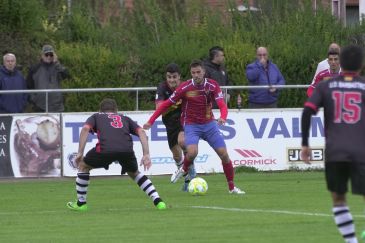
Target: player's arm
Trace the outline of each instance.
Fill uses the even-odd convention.
[[[312,115],[316,114],[317,110],[316,109],[312,103],[307,102],[303,110],[301,120],[302,141],[302,157],[305,163],[310,164],[310,155],[311,153],[308,140],[309,136],[309,132],[310,128],[311,120]]]
[[[147,136],[145,132],[142,128],[138,127],[136,132],[139,137],[142,146],[143,156],[140,165],[143,165],[145,171],[149,169],[151,166],[152,165],[149,152],[149,147],[148,140]]]
[[[159,105],[159,106],[156,110],[152,115],[148,121],[143,126],[144,129],[148,129],[152,126],[155,121],[160,115],[168,110],[168,108],[174,104],[170,99],[167,99]]]
[[[88,135],[91,129],[90,125],[86,123],[82,128],[80,133],[79,144],[78,152],[77,156],[75,160],[77,165],[80,163],[83,157],[84,152],[87,141]]]
[[[225,100],[220,98],[216,100],[216,102],[220,110],[220,118],[218,120],[218,124],[223,125],[225,124],[227,118],[228,112],[227,106],[225,102],[223,101]]]
[[[307,96],[310,97],[311,97],[317,84],[322,80],[322,76],[321,73],[318,73],[313,80],[313,81],[307,91]]]

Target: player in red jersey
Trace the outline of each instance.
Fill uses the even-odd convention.
[[[232,163],[227,152],[226,145],[217,125],[221,125],[225,123],[228,111],[224,101],[222,92],[216,81],[210,79],[204,78],[205,72],[201,60],[191,62],[190,71],[193,78],[182,83],[167,100],[163,102],[150,118],[148,122],[142,128],[149,129],[156,119],[171,106],[182,100],[182,104],[181,123],[184,127],[185,137],[185,144],[187,152],[184,158],[184,165],[172,175],[171,182],[175,183],[180,178],[187,175],[188,168],[198,154],[198,143],[200,139],[204,139],[216,152],[222,161],[223,170],[227,180],[229,192],[233,194],[244,194],[244,192],[234,185],[234,171]],[[216,122],[212,112],[212,102],[215,100],[220,110],[221,114],[220,118]]]
[[[104,99],[100,104],[100,112],[94,114],[88,118],[83,127],[80,134],[79,148],[77,156],[75,160],[78,167],[78,172],[76,182],[77,201],[67,203],[67,207],[72,210],[79,211],[87,211],[88,207],[86,201],[88,188],[90,177],[90,170],[97,168],[103,168],[107,169],[112,162],[117,161],[122,165],[122,174],[127,173],[150,198],[158,209],[166,209],[166,204],[163,202],[154,186],[148,177],[139,172],[137,162],[133,148],[133,142],[131,134],[138,136],[142,145],[143,157],[140,164],[147,170],[151,167],[151,162],[149,152],[148,140],[144,130],[128,117],[118,113],[118,109],[115,100],[111,99]],[[83,156],[85,147],[89,133],[97,133],[98,137],[98,142],[95,147],[88,151],[85,157]]]
[[[346,196],[349,181],[351,181],[352,193],[362,195],[365,199],[365,98],[365,80],[358,75],[363,65],[363,49],[358,46],[347,46],[341,50],[340,57],[340,62],[343,72],[340,76],[329,80],[320,82],[312,95],[305,104],[302,116],[302,158],[306,163],[310,163],[310,151],[308,139],[309,135],[311,116],[317,113],[320,107],[324,107],[324,119],[326,139],[325,146],[325,175],[327,187],[331,194],[333,205],[333,217],[339,231],[347,243],[357,243],[354,224],[352,215],[346,201]]]
[[[341,71],[339,60],[339,52],[335,50],[331,50],[328,52],[328,56],[327,60],[329,64],[329,68],[319,72],[315,77],[309,88],[307,90],[307,95],[308,97],[312,96],[313,91],[320,81],[325,80],[336,77],[340,75]]]

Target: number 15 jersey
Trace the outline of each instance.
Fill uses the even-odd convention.
[[[316,111],[322,106],[324,109],[324,124],[326,140],[326,160],[331,162],[340,161],[365,162],[365,79],[348,73],[332,79],[320,82],[312,95],[304,105]]]

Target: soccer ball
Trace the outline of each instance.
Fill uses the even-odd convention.
[[[193,195],[202,195],[206,194],[206,193],[208,189],[208,185],[206,181],[203,178],[197,177],[193,179],[192,179],[189,184],[188,187],[188,192]]]

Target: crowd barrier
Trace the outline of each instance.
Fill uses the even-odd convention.
[[[300,156],[301,141],[300,120],[302,109],[297,108],[285,109],[254,109],[230,110],[226,124],[220,128],[226,142],[228,151],[234,167],[243,166],[253,167],[261,171],[317,168],[323,168],[324,152],[324,135],[323,116],[322,112],[312,118],[312,125],[310,135],[310,142],[313,149],[312,154],[313,161],[311,165],[304,164]],[[60,113],[38,114],[26,114],[0,115],[0,177],[48,177],[75,176],[77,172],[74,161],[75,156],[78,150],[79,134],[84,122],[92,113]],[[168,147],[165,128],[160,117],[147,133],[149,140],[151,158],[153,165],[146,175],[157,175],[170,174],[176,169],[174,161]],[[200,141],[198,156],[194,162],[198,173],[216,173],[223,172],[220,159],[205,141]],[[141,126],[148,120],[153,111],[131,112],[124,112]],[[121,169],[119,164],[113,163],[108,170],[100,169],[92,170],[91,175],[120,175]],[[142,152],[138,137],[133,137],[136,156],[139,161],[142,157]],[[97,136],[89,134],[85,152],[95,145],[97,141]],[[220,111],[215,111],[216,118]]]

